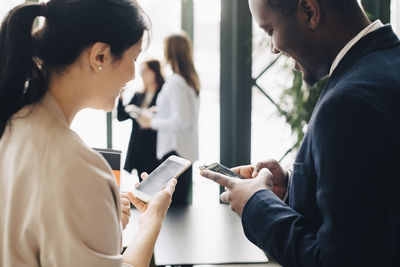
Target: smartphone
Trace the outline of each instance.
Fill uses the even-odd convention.
[[[133,194],[144,203],[148,203],[155,194],[163,189],[163,188],[170,180],[174,178],[178,178],[186,169],[190,167],[191,163],[190,161],[180,157],[172,155],[159,165],[154,171],[150,173],[148,177],[141,182],[136,188],[132,190]]]
[[[142,111],[142,107],[141,109],[140,107],[133,104],[129,104],[131,105],[124,106],[126,107],[124,108],[127,113],[133,118],[137,118],[137,117],[141,116]]]
[[[199,168],[202,170],[209,170],[226,175],[227,176],[234,177],[242,179],[244,179],[246,178],[236,173],[227,167],[219,163],[212,163],[214,164],[206,165],[201,165]]]

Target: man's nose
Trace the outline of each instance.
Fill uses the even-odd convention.
[[[277,54],[280,53],[280,50],[277,49],[274,44],[273,40],[271,38],[270,47],[271,51],[273,54]]]

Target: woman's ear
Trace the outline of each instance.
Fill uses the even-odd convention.
[[[299,0],[299,10],[303,16],[304,20],[306,24],[310,30],[315,30],[318,26],[320,24],[321,18],[321,10],[320,3],[316,0]]]
[[[108,65],[111,59],[111,55],[110,46],[107,44],[100,42],[96,42],[96,43],[92,45],[89,49],[89,61],[91,69],[96,72],[101,72],[105,66],[106,67]]]

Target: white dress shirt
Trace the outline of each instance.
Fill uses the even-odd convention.
[[[68,126],[61,108],[53,97],[48,93],[37,105],[25,107],[15,114],[0,140],[0,266],[26,267],[45,266],[69,267],[74,266],[94,266],[101,267],[122,266],[121,246],[122,234],[120,220],[120,199],[114,176],[109,166],[100,154],[87,147],[75,133]]]
[[[192,87],[188,85],[183,77],[177,74],[173,74],[167,79],[158,96],[156,104],[157,110],[157,114],[151,121],[151,127],[157,130],[157,157],[160,159],[168,153],[175,150],[181,156],[193,162],[198,159],[198,125],[199,103],[199,98]]]
[[[383,25],[381,21],[377,20],[372,23],[366,27],[358,34],[346,44],[346,45],[339,53],[336,57],[331,66],[329,75],[331,75],[338,65],[339,63],[351,48],[352,47],[362,38],[368,34],[382,27]]]

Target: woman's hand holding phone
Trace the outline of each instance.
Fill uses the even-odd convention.
[[[129,199],[138,210],[143,213],[139,220],[140,225],[144,220],[148,223],[161,223],[165,216],[167,210],[171,203],[173,194],[178,177],[191,165],[191,162],[185,159],[172,155],[158,166],[149,176],[145,173],[140,174],[143,181],[136,186],[128,195]]]
[[[125,229],[127,224],[129,223],[130,213],[130,200],[128,199],[128,195],[125,193],[120,193],[121,205],[121,220],[123,229]]]
[[[144,203],[144,202],[137,198],[136,197],[132,192],[128,192],[127,194],[130,201],[135,207],[138,211],[142,213],[146,210],[148,203]],[[148,174],[145,172],[144,172],[140,175],[143,181],[144,180],[148,177]],[[138,183],[136,183],[135,186],[136,187],[140,184]]]
[[[150,213],[162,215],[162,219],[165,215],[167,210],[171,203],[172,197],[177,181],[175,178],[170,180],[164,188],[159,192],[154,195],[149,203],[145,203],[139,199],[134,196],[132,192],[128,192],[128,197],[131,202],[136,208],[139,212],[144,213]],[[141,178],[144,180],[149,176],[145,172],[141,174]]]
[[[149,203],[153,196],[160,191],[165,187],[169,180],[178,178],[191,164],[191,162],[183,158],[177,157],[179,156],[172,155],[164,161],[153,171],[149,174],[147,178],[140,183],[137,187],[131,190],[133,195],[138,199],[145,203]]]
[[[173,177],[167,184],[164,188],[164,189],[154,195],[150,202],[148,203],[147,208],[144,214],[149,214],[149,215],[158,217],[163,220],[169,207],[172,201],[172,196],[175,190],[176,182],[177,184],[177,179]]]
[[[152,200],[145,204],[134,196],[132,192],[128,192],[128,198],[142,214],[140,216],[138,220],[138,228],[134,238],[124,253],[128,255],[148,255],[144,258],[149,260],[153,251],[155,243],[161,229],[162,223],[165,217],[167,209],[170,205],[173,193],[175,189],[176,179],[172,178],[160,191],[153,195]],[[149,261],[141,259],[143,258],[138,258],[138,262],[130,262],[136,266],[149,266]],[[146,178],[147,175],[142,175],[142,178]],[[151,180],[151,177],[147,178]]]

